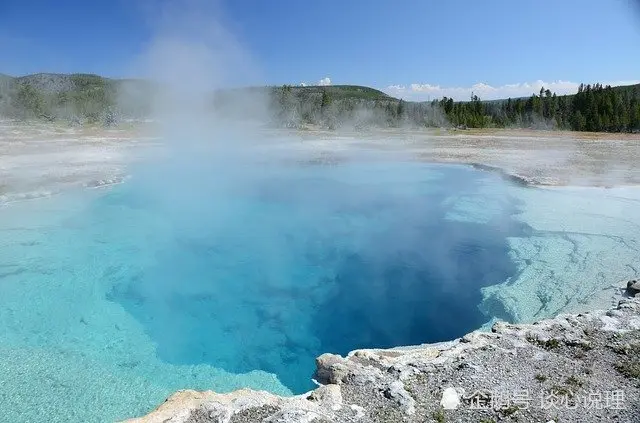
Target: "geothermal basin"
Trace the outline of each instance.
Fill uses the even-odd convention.
[[[640,190],[624,182],[610,188],[579,186],[534,187],[515,182],[502,174],[453,163],[461,152],[453,141],[446,154],[431,144],[358,138],[329,141],[323,137],[272,136],[269,147],[251,145],[224,151],[191,145],[165,155],[155,146],[135,147],[125,133],[94,139],[79,134],[43,135],[21,127],[16,130],[36,143],[46,138],[63,152],[54,162],[40,162],[37,170],[26,165],[42,152],[12,133],[5,133],[4,181],[0,213],[0,397],[8,421],[35,421],[46,415],[49,421],[111,421],[147,413],[175,390],[187,388],[225,392],[245,387],[290,395],[313,389],[314,358],[325,352],[344,354],[357,348],[401,346],[450,340],[500,319],[526,323],[563,312],[608,307],[619,297],[620,281],[636,277],[640,244]],[[576,155],[536,155],[546,163],[555,157],[566,163],[579,163]],[[471,143],[463,144],[468,161],[497,165],[469,150]],[[503,149],[500,166],[507,169],[513,150]],[[603,176],[585,173],[582,180]],[[34,195],[34,185],[47,195]]]

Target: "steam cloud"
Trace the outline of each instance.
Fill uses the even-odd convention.
[[[223,120],[213,112],[214,95],[218,90],[236,84],[244,84],[256,78],[256,67],[247,51],[225,25],[222,13],[216,2],[192,1],[162,2],[159,7],[148,11],[152,36],[147,47],[134,66],[149,78],[157,83],[151,114],[162,124],[162,135],[169,138],[178,137],[201,138],[210,136],[214,131],[220,131]],[[248,106],[255,108],[255,99]]]

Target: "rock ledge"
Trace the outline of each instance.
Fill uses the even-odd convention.
[[[489,332],[476,331],[450,342],[389,349],[356,350],[344,357],[326,353],[317,358],[316,380],[323,385],[308,393],[292,397],[282,397],[265,392],[245,389],[225,394],[187,390],[177,392],[149,415],[128,422],[202,423],[207,422],[231,423],[250,422],[484,422],[511,421],[530,422],[605,421],[640,422],[640,298],[622,299],[616,309],[573,315],[562,315],[532,324],[511,325],[498,321]]]

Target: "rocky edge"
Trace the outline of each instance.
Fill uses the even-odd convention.
[[[499,322],[493,325],[491,332],[475,331],[451,342],[389,349],[356,350],[343,357],[327,353],[317,357],[315,379],[322,385],[309,393],[292,397],[281,397],[265,392],[245,389],[225,394],[187,390],[177,392],[147,416],[128,421],[132,423],[277,422],[509,422],[640,422],[640,297],[640,281],[629,281],[625,294],[616,309],[573,315],[566,314],[532,324],[515,325]]]

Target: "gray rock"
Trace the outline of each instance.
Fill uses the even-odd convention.
[[[406,414],[411,415],[415,413],[415,400],[411,396],[405,389],[404,384],[400,381],[393,381],[384,392],[385,397],[394,400],[401,408]]]
[[[348,368],[344,365],[341,357],[333,354],[326,353],[316,358],[316,366],[315,379],[322,384],[340,384],[348,378],[349,372]]]
[[[640,293],[640,281],[635,279],[633,280],[628,281],[627,285],[626,292],[629,296],[633,297]]]

